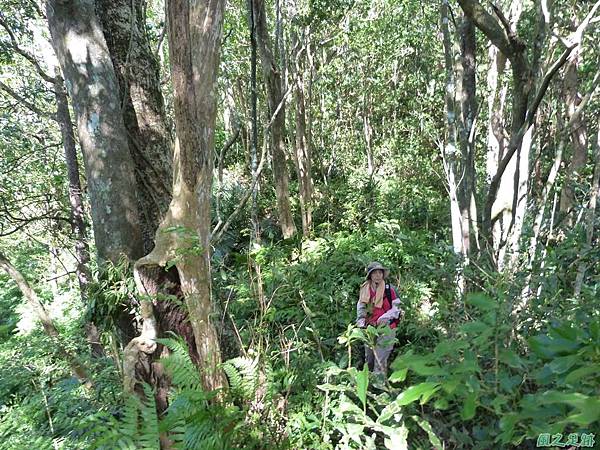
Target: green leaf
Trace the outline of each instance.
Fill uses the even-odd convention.
[[[441,441],[434,432],[430,423],[427,421],[417,416],[410,416],[427,434],[430,442],[434,450],[442,450],[444,447]]]
[[[443,398],[438,398],[434,403],[434,407],[435,409],[444,410],[448,409],[449,405],[449,403],[447,399],[442,397]]]
[[[596,340],[600,340],[600,320],[595,320],[590,323],[590,333],[592,337]]]
[[[363,410],[366,410],[366,403],[367,391],[369,380],[368,382],[369,372],[368,365],[364,363],[363,370],[356,375],[357,394],[363,405]]]
[[[433,355],[437,358],[450,354],[456,354],[459,350],[463,349],[469,345],[463,340],[455,340],[453,341],[443,341],[436,345]]]
[[[521,357],[511,350],[502,350],[499,354],[499,361],[507,365],[512,368],[521,369],[525,367],[525,364]]]
[[[432,392],[434,392],[440,389],[440,384],[435,382],[425,382],[410,387],[398,395],[395,401],[398,405],[403,406],[411,403],[415,401],[423,395],[427,395],[431,396]]]
[[[473,322],[468,322],[464,324],[460,327],[461,331],[466,334],[470,334],[479,335],[482,333],[489,332],[491,327],[487,324],[480,321],[471,321]]]
[[[393,383],[396,382],[401,382],[405,380],[407,375],[408,369],[409,368],[405,368],[393,372],[391,376],[389,377],[389,381]]]
[[[419,375],[426,376],[437,375],[441,375],[445,374],[445,370],[444,370],[435,363],[434,363],[428,358],[424,359],[412,361],[409,366],[409,368]]]
[[[399,427],[381,427],[381,431],[385,433],[388,437],[384,439],[384,444],[387,449],[392,450],[408,450],[408,444],[407,439],[408,435],[408,431],[407,427],[402,423]]]
[[[569,356],[558,357],[553,360],[549,365],[551,370],[555,373],[560,374],[567,372],[571,367],[577,363],[579,359],[579,355],[567,355]]]
[[[474,293],[468,294],[466,300],[466,304],[473,306],[482,311],[487,311],[495,309],[498,305],[496,301],[492,300],[489,296],[485,294],[480,292],[481,293]]]
[[[353,441],[360,445],[362,442],[361,438],[363,434],[364,426],[364,425],[352,423],[347,423],[346,426],[348,434]]]
[[[383,423],[389,419],[393,416],[401,411],[400,404],[399,406],[396,402],[392,402],[387,405],[384,408],[379,416],[377,420],[377,423]]]
[[[463,420],[469,420],[473,418],[477,407],[477,403],[478,393],[476,392],[470,392],[465,399],[461,412],[461,416]]]
[[[538,335],[528,339],[528,344],[533,351],[540,356],[547,358],[551,358],[560,353],[571,353],[579,348],[580,344],[563,338],[552,338],[547,335]]]
[[[595,374],[597,376],[598,373],[600,373],[600,365],[596,364],[591,366],[583,367],[574,370],[566,376],[565,381],[568,384],[572,384],[587,376],[591,374]]]

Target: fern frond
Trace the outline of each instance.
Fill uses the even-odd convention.
[[[244,400],[251,400],[253,399],[259,384],[258,358],[236,357],[223,363],[222,367],[229,380],[230,389],[234,396],[237,396]]]
[[[201,391],[202,387],[201,379],[198,370],[191,360],[186,342],[181,338],[164,338],[157,341],[167,347],[171,350],[171,355],[161,360],[170,377],[171,377],[174,385],[182,389],[191,389]]]
[[[160,450],[160,436],[159,431],[155,397],[152,389],[148,384],[144,384],[143,386],[145,397],[145,401],[140,401],[140,423],[137,442],[142,449],[153,450]]]

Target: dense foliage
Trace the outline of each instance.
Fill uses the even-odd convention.
[[[591,10],[595,16],[577,48],[579,60],[556,71],[535,117],[522,222],[512,253],[508,249],[517,214],[497,236],[510,264],[491,263],[484,240],[471,230],[472,251],[464,257],[453,243],[451,157],[444,149],[449,139],[447,81],[440,11],[441,4],[408,0],[267,2],[267,18],[278,68],[289,90],[285,99],[290,205],[299,233],[284,240],[279,224],[273,166],[267,162],[257,184],[256,197],[244,205],[211,251],[212,321],[218,331],[227,388],[211,391],[203,389],[202,371],[186,336],[160,331],[158,350],[137,366],[141,380],[134,394],[124,388],[129,331],[143,328],[142,306],[151,299],[137,293],[132,260],[89,262],[90,284],[81,288],[65,158],[55,113],[54,87],[39,72],[55,75],[45,16],[37,2],[0,1],[0,106],[0,253],[26,278],[57,329],[55,335],[39,322],[36,308],[15,278],[0,272],[0,450],[111,448],[252,449],[459,449],[534,448],[545,433],[592,445],[600,426],[600,277],[599,216],[592,206],[600,171],[597,86],[598,82],[597,3],[555,4],[551,15],[554,35],[533,32],[544,17],[540,2],[512,2],[508,17],[542,74],[562,51],[555,36],[570,36]],[[250,42],[246,2],[232,1],[226,5],[218,86],[213,227],[237,210],[253,180]],[[387,327],[356,328],[356,301],[366,265],[375,259],[389,268],[405,314],[393,336],[397,340],[386,379],[374,378],[364,361],[364,347],[390,331]],[[477,32],[477,116],[474,134],[474,204],[481,205],[490,183],[490,141],[494,120],[510,117],[514,82],[508,71],[498,73],[498,86],[488,84],[494,64],[487,35]],[[149,43],[158,60],[168,124],[173,129],[174,105],[163,1],[143,3]],[[301,175],[294,155],[298,133],[297,79],[304,81],[307,128],[312,154],[312,227],[302,234]],[[258,153],[269,144],[270,117],[264,75],[258,69]],[[182,311],[178,325],[189,328],[181,292],[175,288],[158,298],[161,311]],[[453,48],[460,60],[462,9],[450,1]],[[87,181],[81,173],[88,245],[95,251]],[[575,131],[584,128],[586,135],[584,163],[572,170],[577,148]],[[69,355],[76,355],[89,374],[88,384],[75,376]],[[576,105],[584,105],[578,129],[565,131]],[[577,102],[570,104],[568,67],[575,70]],[[194,229],[188,254],[201,254]],[[90,324],[97,328],[97,342],[90,342]],[[160,389],[166,391],[166,408],[161,409]],[[165,273],[172,275],[175,261],[167,261]],[[520,200],[511,194],[507,204],[516,207]],[[148,369],[159,364],[163,378]],[[508,147],[508,125],[502,130]],[[184,227],[167,231],[186,234]],[[508,1],[497,6],[509,12]]]

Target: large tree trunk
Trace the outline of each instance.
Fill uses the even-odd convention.
[[[250,166],[252,175],[252,184],[257,186],[252,193],[252,199],[251,218],[253,233],[252,232],[251,242],[256,242],[260,240],[260,227],[258,215],[258,187],[257,182],[258,152],[258,128],[257,105],[257,35],[255,11],[253,4],[253,0],[247,0],[248,18],[250,32],[251,48],[251,57],[250,62],[251,66],[250,81],[250,125],[248,128],[250,131],[250,136],[248,140]],[[275,171],[274,176],[276,177]]]
[[[281,73],[277,66],[272,50],[271,41],[268,32],[264,0],[252,0],[253,17],[255,22],[256,36],[266,85],[270,116],[275,115],[271,129],[271,142],[274,178],[279,218],[282,234],[286,239],[292,236],[297,232],[293,219],[289,199],[289,178],[286,159],[285,128],[285,101],[282,91]]]
[[[79,360],[76,355],[69,351],[60,340],[60,336],[53,322],[36,293],[31,287],[27,281],[17,268],[0,252],[0,266],[15,282],[25,298],[27,302],[40,321],[46,333],[56,346],[56,348],[69,364],[74,375],[81,381],[85,383],[88,387],[92,386],[87,370]]]
[[[176,128],[177,134],[173,168],[173,197],[166,215],[156,233],[156,245],[151,253],[137,262],[135,268],[136,282],[141,292],[150,295],[155,302],[157,288],[154,282],[157,273],[163,273],[167,264],[174,264],[178,274],[173,279],[180,284],[194,338],[192,349],[202,370],[204,389],[212,390],[227,384],[224,376],[218,368],[221,359],[218,337],[210,315],[212,309],[210,259],[211,193],[213,170],[214,132],[216,113],[216,85],[224,5],[224,0],[212,0],[190,4],[182,0],[174,0],[168,3],[168,21],[171,68],[174,87]],[[153,302],[145,302],[143,334],[132,341],[126,349],[127,364],[126,387],[130,390],[135,386],[132,361],[146,353],[151,354],[157,349],[155,340],[159,332],[154,315]]]
[[[47,16],[53,44],[75,109],[80,144],[82,148],[87,178],[96,247],[101,260],[117,263],[123,255],[132,260],[142,256],[143,248],[135,190],[130,187],[135,186],[134,167],[128,147],[128,136],[122,119],[117,81],[106,43],[94,11],[93,0],[50,0],[47,5]]]
[[[149,252],[154,244],[154,235],[160,221],[168,207],[171,196],[172,178],[172,147],[171,138],[168,128],[160,85],[159,67],[147,36],[145,22],[145,0],[97,0],[96,5],[106,41],[117,77],[124,123],[127,130],[130,150],[135,169],[140,218],[145,252]]]

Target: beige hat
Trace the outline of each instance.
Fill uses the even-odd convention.
[[[370,263],[369,264],[366,269],[367,274],[366,275],[366,280],[370,279],[370,274],[375,270],[382,270],[384,274],[384,279],[388,277],[389,275],[389,270],[380,263],[375,261]]]

